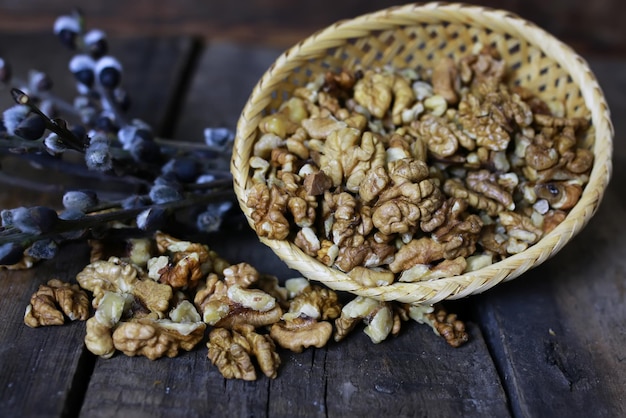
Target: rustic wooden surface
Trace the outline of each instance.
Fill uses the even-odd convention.
[[[615,174],[597,216],[562,252],[541,266],[484,294],[447,305],[466,319],[472,340],[460,349],[451,349],[427,327],[408,322],[400,336],[374,346],[362,332],[356,332],[345,341],[297,354],[281,351],[282,363],[277,380],[261,377],[257,382],[225,381],[207,359],[205,345],[174,359],[148,360],[117,355],[107,360],[96,358],[83,348],[84,323],[75,324],[32,330],[21,322],[32,291],[53,276],[71,281],[88,260],[88,250],[78,243],[64,248],[59,257],[25,272],[0,272],[0,366],[0,416],[80,417],[297,416],[476,416],[572,416],[613,417],[626,415],[626,371],[623,347],[626,343],[626,258],[626,227],[622,220],[626,214],[626,198],[621,190],[626,179],[626,148],[619,137],[626,129],[621,116],[626,110],[626,60],[590,60],[605,90],[614,116],[616,131]],[[162,131],[190,137],[200,136],[205,126],[225,125],[232,128],[251,88],[279,51],[218,41],[203,46],[181,38],[154,38],[138,40],[117,39],[113,47],[129,75],[124,84],[136,99],[133,111]],[[207,243],[233,262],[245,260],[282,279],[295,276],[245,228],[224,234],[205,237]],[[20,57],[22,66],[54,67],[54,79],[64,79],[66,54],[58,55],[59,48],[52,46],[37,54],[25,54],[48,39],[44,36],[0,36],[0,55]],[[5,185],[0,192],[0,209],[27,203],[25,194],[17,194]]]
[[[249,42],[285,48],[314,32],[340,20],[385,8],[408,3],[401,0],[320,0],[312,1],[272,0],[241,0],[219,1],[193,0],[160,0],[156,2],[147,0],[91,0],[87,2],[77,2],[73,0],[30,0],[26,1],[0,0],[0,27],[6,32],[49,31],[51,19],[78,6],[86,13],[92,23],[111,34],[126,36],[176,36],[185,35],[210,40],[235,40],[239,42]],[[557,37],[582,50],[606,53],[626,53],[626,27],[623,23],[626,16],[626,6],[622,0],[471,0],[464,3],[508,10],[543,27]]]

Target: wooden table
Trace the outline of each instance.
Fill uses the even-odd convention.
[[[362,332],[354,332],[347,340],[297,354],[281,351],[282,363],[275,381],[262,377],[254,382],[223,379],[207,358],[204,344],[173,359],[150,360],[117,355],[107,360],[94,357],[84,346],[85,325],[81,321],[59,327],[32,329],[25,326],[22,319],[31,294],[52,276],[71,281],[88,262],[88,248],[81,244],[68,244],[57,258],[26,271],[0,271],[0,417],[166,417],[245,416],[251,417],[338,416],[519,417],[563,416],[611,417],[626,416],[626,197],[623,188],[626,177],[626,150],[621,137],[626,128],[626,61],[588,57],[605,91],[617,125],[613,178],[596,217],[561,253],[522,277],[477,296],[447,304],[467,322],[471,340],[459,349],[450,348],[426,326],[408,322],[399,336],[374,346]],[[152,124],[161,135],[179,138],[201,138],[203,127],[223,125],[233,128],[251,87],[280,51],[272,49],[217,42],[203,45],[188,38],[112,39],[111,50],[125,65],[124,84],[135,101],[132,114]],[[73,81],[65,69],[70,55],[48,34],[0,36],[0,55],[12,60],[17,74],[29,68],[46,69],[53,77],[58,91],[70,91]],[[232,262],[247,261],[268,273],[284,278],[295,276],[245,228],[235,234],[207,236],[207,243]],[[5,184],[0,191],[0,209],[36,202],[58,202],[58,185],[49,194],[33,193]]]

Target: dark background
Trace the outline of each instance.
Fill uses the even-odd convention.
[[[399,4],[404,2],[388,0],[313,0],[305,1],[283,0],[101,0],[80,1],[55,0],[0,0],[0,30],[6,33],[31,31],[48,31],[55,17],[79,5],[89,19],[89,26],[104,29],[109,35],[122,36],[137,36],[192,35],[204,40],[213,39],[225,39],[286,48],[315,31],[339,20]],[[620,0],[480,0],[473,4],[509,10],[537,24],[572,46],[580,53],[586,55],[626,55],[626,3]]]

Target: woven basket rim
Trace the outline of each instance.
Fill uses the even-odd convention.
[[[291,242],[260,238],[261,242],[268,246],[289,266],[311,279],[320,281],[332,288],[382,300],[395,300],[411,303],[433,303],[445,299],[455,299],[482,292],[504,281],[512,280],[531,268],[538,266],[557,252],[586,225],[597,209],[611,176],[612,141],[614,133],[609,109],[598,81],[584,59],[571,48],[541,28],[511,12],[461,3],[448,3],[432,2],[397,6],[338,22],[311,35],[280,55],[262,77],[254,88],[239,118],[231,167],[235,190],[242,210],[253,230],[254,225],[244,199],[248,176],[247,157],[236,152],[239,144],[254,140],[261,110],[267,107],[269,100],[265,93],[284,80],[284,74],[313,56],[355,38],[377,31],[418,24],[426,16],[438,18],[443,21],[467,21],[479,26],[491,28],[493,24],[506,25],[508,33],[514,33],[539,49],[566,70],[580,90],[591,116],[592,123],[595,128],[594,165],[580,200],[561,224],[528,249],[481,269],[460,275],[433,280],[407,283],[399,282],[384,286],[364,287],[339,270],[327,266],[307,255]]]

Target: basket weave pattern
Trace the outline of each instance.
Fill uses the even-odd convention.
[[[489,45],[497,49],[507,65],[512,83],[526,87],[546,101],[559,100],[564,102],[567,117],[590,117],[592,124],[585,143],[595,154],[595,162],[590,177],[580,200],[561,224],[528,249],[482,269],[458,276],[414,283],[399,283],[376,287],[364,287],[340,271],[326,266],[305,254],[290,241],[262,239],[288,266],[300,272],[309,279],[319,281],[332,288],[382,300],[396,300],[409,303],[434,303],[444,299],[460,298],[484,291],[504,281],[513,279],[555,254],[587,223],[596,210],[610,178],[613,130],[607,105],[597,81],[585,62],[568,47],[536,26],[508,12],[460,4],[428,3],[408,5],[389,9],[338,23],[306,39],[281,55],[256,85],[239,119],[231,166],[235,190],[240,206],[252,227],[251,209],[246,206],[246,190],[248,186],[250,169],[248,163],[257,135],[257,127],[262,117],[278,109],[281,103],[290,96],[295,88],[305,85],[315,75],[343,69],[393,67],[397,69],[410,68],[432,68],[441,57],[448,56],[456,60],[470,53],[476,44]]]

